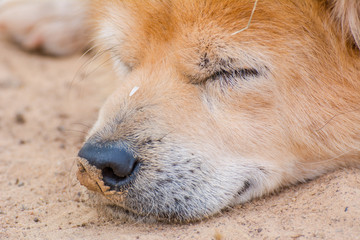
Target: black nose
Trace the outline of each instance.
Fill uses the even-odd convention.
[[[129,150],[115,142],[113,143],[106,143],[102,144],[96,143],[86,143],[79,152],[78,156],[85,159],[92,165],[101,170],[102,170],[103,180],[106,185],[110,187],[111,190],[120,190],[127,184],[132,180],[135,171],[138,165],[137,160]]]

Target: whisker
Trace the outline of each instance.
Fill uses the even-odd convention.
[[[327,121],[326,122],[323,126],[316,130],[313,131],[318,132],[320,131],[324,128],[332,121],[336,118],[343,115],[350,113],[355,112],[360,110],[360,108],[355,109],[344,112],[342,112],[337,114],[332,117]]]
[[[96,44],[98,45],[94,45],[84,52],[77,61],[77,63],[80,63],[81,59],[82,61],[84,57],[90,52],[94,49],[98,47],[100,44]]]
[[[71,157],[69,158],[68,159],[68,160],[72,160],[72,163],[70,169],[68,173],[67,182],[67,193],[69,194],[68,197],[70,198],[73,196],[71,196],[73,192],[72,193],[73,187],[72,181],[74,180],[75,175],[74,166],[76,165],[76,161],[78,157]]]
[[[90,72],[86,72],[84,76],[81,80],[83,80],[87,77],[94,73],[101,68],[111,61],[111,58],[110,58],[106,60],[98,66],[96,68]]]
[[[85,135],[88,133],[85,131],[79,130],[69,129],[65,129],[64,132],[68,132],[75,133],[73,132],[77,133],[81,133]]]
[[[74,83],[78,77],[82,75],[80,73],[85,70],[85,74],[81,77],[80,77],[80,81],[84,80],[84,79],[90,75],[90,74],[87,73],[88,69],[92,63],[96,62],[95,61],[106,53],[114,49],[116,47],[110,47],[112,48],[103,49],[99,49],[96,54],[82,64],[77,71],[71,81],[69,86],[69,90],[71,90],[71,89],[74,84]],[[92,49],[97,47],[98,46],[94,46]]]
[[[333,161],[345,155],[354,151],[356,151],[360,150],[359,148],[354,148],[349,150],[342,152],[344,153],[339,154],[336,156],[328,159],[322,160],[311,162],[306,163],[300,162],[297,164],[305,166],[312,165],[323,165],[324,163],[328,163]]]
[[[71,125],[78,125],[86,127],[89,129],[93,126],[82,123],[71,123]]]
[[[150,210],[148,210],[148,213],[143,216],[136,221],[135,224],[143,223],[150,215],[155,206],[154,200],[152,199],[148,199],[152,202],[151,203],[152,206]]]

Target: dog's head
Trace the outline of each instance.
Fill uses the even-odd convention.
[[[229,205],[240,203],[274,190],[280,186],[314,177],[333,166],[339,159],[326,163],[321,162],[342,154],[350,159],[354,153],[350,151],[358,142],[359,130],[353,127],[360,124],[358,115],[353,112],[339,116],[339,121],[329,121],[332,117],[344,112],[354,110],[359,100],[359,84],[355,80],[359,79],[358,50],[355,43],[359,40],[359,29],[350,20],[358,22],[359,4],[354,1],[262,1],[223,0],[119,1],[95,1],[93,17],[97,25],[96,40],[112,56],[115,70],[123,76],[121,85],[107,101],[100,112],[99,118],[80,153],[78,178],[82,184],[104,196],[109,205],[116,205],[140,215],[151,215],[161,219],[176,219],[180,220],[197,219],[210,215]],[[344,32],[338,33],[341,25]]]

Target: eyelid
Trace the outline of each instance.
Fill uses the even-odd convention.
[[[241,78],[247,80],[246,78],[249,77],[256,77],[260,74],[259,71],[254,68],[244,68],[242,69],[234,69],[228,70],[222,69],[214,73],[209,77],[205,80],[219,80],[227,82],[225,83],[230,83],[232,79],[237,78]]]

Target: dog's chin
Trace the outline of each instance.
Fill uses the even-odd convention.
[[[146,224],[158,222],[162,220],[150,215],[141,215],[133,212],[117,204],[116,204],[99,193],[91,191],[88,191],[89,198],[89,202],[90,206],[96,209],[100,217],[110,220],[116,220],[117,222],[138,223],[146,223]]]
[[[159,222],[169,224],[173,224],[194,223],[202,221],[205,218],[209,218],[209,216],[200,216],[197,218],[190,218],[188,219],[171,216],[169,216],[166,214],[161,214],[155,215],[148,213],[137,213],[133,210],[128,208],[121,203],[112,201],[102,194],[97,192],[89,191],[88,189],[88,193],[89,199],[88,204],[93,208],[97,210],[99,217],[109,220],[113,220],[117,222],[130,223],[138,223],[153,224]]]

